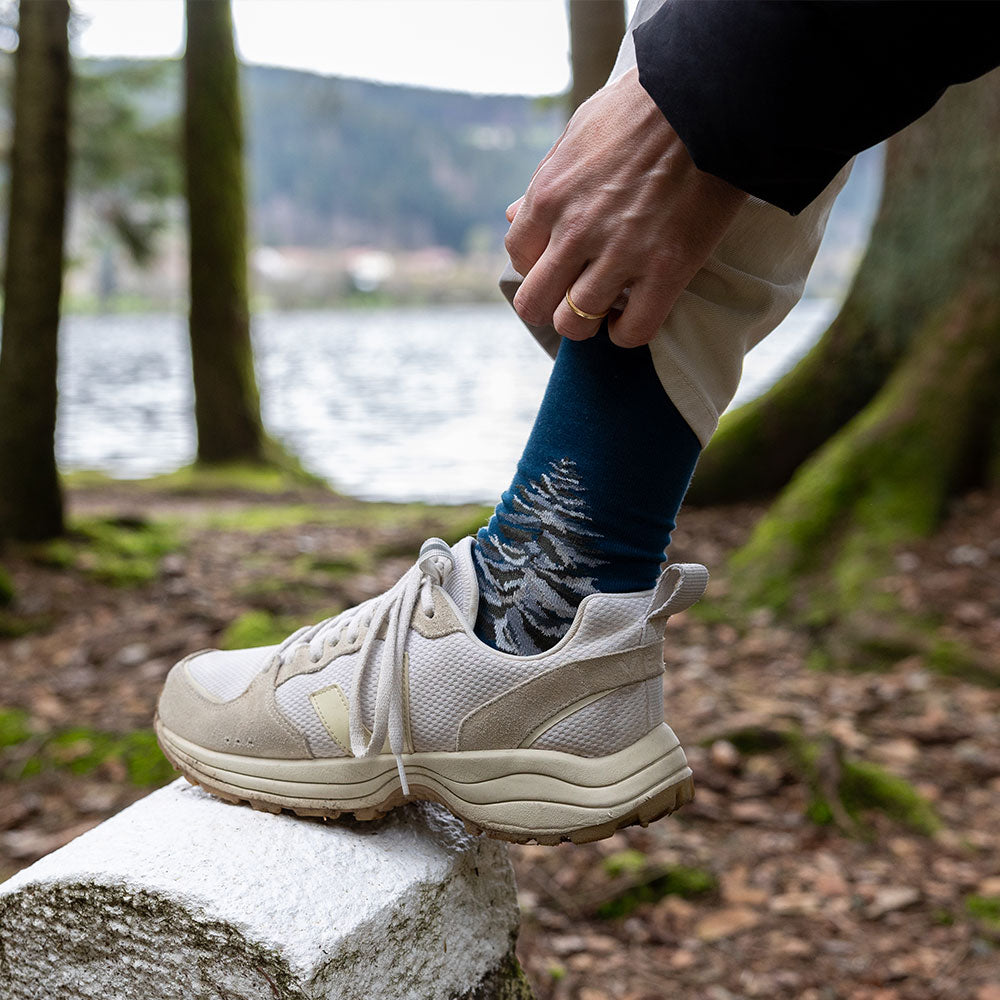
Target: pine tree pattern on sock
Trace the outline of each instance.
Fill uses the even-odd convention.
[[[478,531],[474,551],[480,594],[475,632],[487,644],[513,654],[532,655],[552,648],[570,628],[582,599],[591,593],[634,593],[654,587],[677,513],[699,453],[700,442],[663,389],[648,347],[625,349],[612,344],[606,328],[586,342],[563,340],[534,425],[508,489],[504,491],[488,525]]]
[[[582,598],[598,589],[592,571],[602,565],[592,546],[597,533],[587,527],[590,519],[581,478],[574,462],[565,458],[550,463],[546,471],[536,480],[517,484],[509,501],[488,528],[480,530],[474,552],[481,597],[475,632],[500,650],[526,655],[547,649],[559,639]]]

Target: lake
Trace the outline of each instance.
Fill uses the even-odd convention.
[[[273,313],[256,315],[253,333],[265,426],[312,470],[346,493],[370,499],[492,503],[508,484],[542,397],[551,363],[505,303],[465,306]],[[66,316],[62,328],[57,454],[62,469],[95,469],[123,478],[139,478],[172,470],[191,461],[196,449],[185,317],[178,315]],[[748,355],[737,404],[760,394],[801,357],[815,341],[837,309],[835,301],[810,299],[799,303],[779,329]]]

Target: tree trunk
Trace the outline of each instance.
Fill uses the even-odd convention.
[[[570,113],[604,85],[613,68],[626,26],[624,0],[569,0],[569,13],[571,42],[572,82],[570,97]]]
[[[812,351],[768,393],[727,416],[702,459],[687,499],[697,505],[765,497],[779,490],[804,461],[873,400],[907,352],[930,314],[961,295],[972,275],[984,272],[994,258],[1000,229],[1000,170],[1000,74],[995,72],[979,81],[951,89],[927,115],[890,140],[887,147],[884,192],[867,251],[840,313]]]
[[[63,531],[63,507],[54,449],[57,397],[58,330],[63,263],[63,243],[67,180],[70,70],[67,30],[69,11],[67,0],[21,0],[14,91],[14,131],[10,165],[10,185],[0,375],[0,539],[37,540],[58,536]]]
[[[915,650],[934,655],[935,637],[900,609],[890,582],[897,546],[932,533],[943,518],[950,498],[972,486],[1000,484],[1000,424],[996,405],[1000,389],[1000,175],[1000,72],[950,92],[937,108],[892,145],[884,203],[868,254],[845,308],[813,356],[755,409],[759,415],[749,447],[783,449],[787,436],[799,447],[805,438],[796,421],[810,424],[812,456],[802,465],[732,561],[734,596],[788,613],[816,628],[816,650],[835,660],[857,663],[859,654],[890,660]],[[789,385],[797,383],[798,405],[791,406]],[[848,402],[869,395],[863,409]],[[870,368],[882,377],[876,386]]]
[[[187,45],[185,57],[185,157],[190,239],[190,328],[199,462],[210,463],[263,460],[264,442],[250,337],[247,292],[247,238],[242,125],[238,73],[229,0],[187,0]]]

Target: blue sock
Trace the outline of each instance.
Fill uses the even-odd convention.
[[[478,531],[474,555],[481,596],[475,633],[492,647],[526,656],[552,647],[567,630],[583,597],[595,591],[620,593],[647,590],[655,585],[678,511],[700,453],[700,443],[661,387],[648,347],[625,349],[613,345],[604,327],[596,337],[582,342],[563,340],[536,421],[510,488],[504,492],[488,525]]]

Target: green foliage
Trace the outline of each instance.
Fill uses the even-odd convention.
[[[230,649],[255,648],[279,643],[303,624],[273,615],[267,611],[257,610],[245,613],[232,622],[220,638],[220,649]]]
[[[161,522],[149,522],[136,518],[92,518],[78,521],[66,537],[36,547],[34,555],[37,562],[57,568],[81,571],[97,581],[120,587],[139,586],[157,578],[161,557],[178,549],[180,544],[171,526]]]
[[[597,908],[596,915],[602,919],[615,919],[627,916],[640,905],[655,902],[669,895],[677,895],[687,899],[700,897],[716,889],[716,879],[709,871],[700,868],[681,866],[669,866],[652,870],[647,878],[641,878],[613,897],[605,901]]]
[[[172,86],[176,70],[173,62],[84,61],[77,61],[71,141],[74,191],[91,203],[109,235],[139,264],[147,263],[153,253],[155,236],[166,224],[165,207],[168,199],[180,193],[178,124],[176,106],[164,98],[165,89]]]

